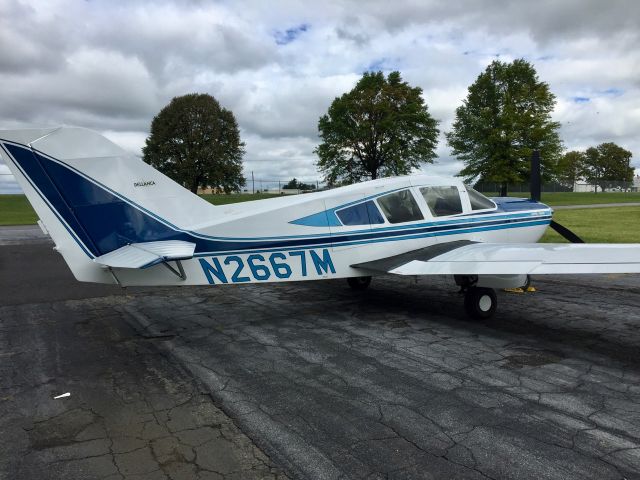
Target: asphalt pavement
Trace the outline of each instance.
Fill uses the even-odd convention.
[[[110,286],[77,283],[50,243],[0,246],[0,480],[79,479],[285,479],[286,475],[254,444],[220,408],[206,386],[170,357],[164,356],[156,344],[169,338],[163,334],[153,335],[143,331],[134,318],[120,310],[134,298],[133,292]],[[146,294],[144,289],[137,289],[136,295]],[[155,294],[165,295],[156,289]]]
[[[48,243],[0,246],[0,450],[0,478],[299,478],[304,479],[383,478],[605,479],[640,478],[640,275],[558,276],[535,279],[536,294],[499,294],[498,313],[484,324],[465,319],[461,298],[446,279],[376,277],[369,291],[353,293],[340,281],[191,288],[122,290],[114,287],[80,286]]]

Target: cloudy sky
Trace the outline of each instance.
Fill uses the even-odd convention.
[[[558,98],[554,118],[562,124],[561,135],[567,149],[581,149],[611,140],[634,152],[634,166],[640,167],[640,5],[636,0],[438,1],[417,0],[292,2],[288,1],[148,1],[2,0],[0,4],[0,128],[76,125],[98,130],[125,148],[139,155],[153,117],[174,96],[195,92],[208,92],[236,114],[246,146],[245,173],[264,179],[320,179],[312,151],[318,142],[317,121],[335,97],[352,88],[362,73],[369,70],[400,71],[404,79],[423,88],[425,100],[443,132],[449,129],[457,106],[465,96],[467,88],[493,59],[510,60],[521,57],[530,60]],[[441,138],[438,164],[425,166],[423,171],[454,175],[461,168]],[[0,164],[0,193],[17,189],[5,166]]]

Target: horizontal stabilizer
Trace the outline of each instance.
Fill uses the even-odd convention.
[[[610,273],[640,273],[640,244],[507,244],[452,242],[433,246],[396,256],[353,265],[352,267],[371,271],[407,275],[504,275],[549,274]]]
[[[127,245],[94,259],[94,262],[107,266],[117,268],[146,268],[166,261],[175,260],[182,260],[192,258],[196,247],[194,243],[176,240],[136,243]]]

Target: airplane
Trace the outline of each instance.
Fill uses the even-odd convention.
[[[374,275],[393,274],[405,276],[449,275],[463,292],[465,311],[474,319],[490,318],[498,307],[495,289],[527,286],[531,274],[640,273],[640,244],[536,244],[550,225],[573,241],[580,240],[552,220],[553,209],[534,199],[488,198],[458,179],[419,175],[384,178],[319,192],[215,206],[191,192],[96,132],[76,127],[0,131],[0,152],[40,219],[38,223],[50,237],[78,281],[133,286],[230,285],[234,284],[343,279],[355,290],[367,289]]]

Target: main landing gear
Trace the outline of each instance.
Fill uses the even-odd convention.
[[[466,312],[471,318],[479,320],[486,320],[493,316],[497,308],[497,298],[496,291],[492,288],[484,286],[478,286],[478,276],[474,275],[454,275],[455,282],[460,288],[460,293],[464,293],[464,307]],[[521,278],[520,277],[503,279],[499,278],[491,278],[489,283],[487,278],[481,279],[487,284],[495,286],[496,288],[511,287],[525,282],[525,278]],[[361,277],[350,277],[346,279],[348,284],[354,291],[363,291],[368,288],[372,280],[372,276],[363,276]],[[527,275],[525,285],[521,287],[524,291],[528,291],[530,280]]]
[[[470,317],[483,320],[491,317],[494,313],[497,307],[497,297],[494,289],[490,288],[473,286],[466,289],[465,293],[464,304],[465,310]]]
[[[371,282],[372,278],[371,276],[365,276],[363,277],[351,277],[347,278],[347,282],[351,289],[358,291],[366,290],[369,286]]]
[[[460,286],[460,293],[464,293],[464,307],[467,314],[473,319],[484,320],[489,318],[495,313],[497,306],[497,296],[493,288],[481,287],[475,286],[478,280],[476,276],[463,276],[455,275],[456,284]]]

